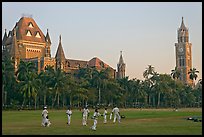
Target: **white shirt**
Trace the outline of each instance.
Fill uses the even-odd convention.
[[[45,119],[47,117],[48,113],[48,112],[45,108],[42,112],[42,115]]]
[[[71,114],[72,116],[72,111],[71,110],[67,110],[66,113],[66,114],[70,116]]]
[[[83,116],[87,116],[89,112],[90,114],[90,111],[89,110],[84,108],[83,112]]]
[[[116,108],[113,108],[112,112],[115,114],[119,114],[119,108],[115,107]]]
[[[95,120],[96,119],[98,118],[99,115],[100,117],[100,113],[98,112],[94,112],[93,116]]]

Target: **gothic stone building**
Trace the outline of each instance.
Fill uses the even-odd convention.
[[[180,28],[179,27],[177,31],[178,35],[178,43],[175,43],[176,60],[176,64],[177,68],[181,70],[181,74],[179,78],[182,81],[186,84],[190,84],[191,85],[193,84],[193,80],[191,80],[188,73],[192,67],[192,51],[191,49],[192,45],[193,44],[189,43],[189,35],[188,30],[184,24],[183,18],[182,16],[182,20]]]
[[[103,61],[96,57],[95,57],[88,61],[69,59],[65,58],[65,56],[62,45],[61,34],[59,38],[59,43],[57,51],[55,57],[51,57],[51,45],[52,43],[47,29],[46,37],[36,23],[33,18],[29,17],[22,17],[16,24],[12,30],[7,34],[6,29],[3,39],[2,44],[3,48],[2,50],[3,54],[1,55],[9,54],[14,62],[15,62],[15,71],[16,71],[21,60],[34,62],[34,63],[38,69],[38,72],[43,71],[47,65],[53,66],[54,69],[60,68],[67,73],[73,73],[81,68],[91,67],[95,67],[99,71],[103,69],[110,68],[112,78],[121,78],[125,77],[125,65],[122,57],[122,53],[121,53],[119,61],[118,65],[117,63],[118,68],[118,72],[107,64],[103,62]]]

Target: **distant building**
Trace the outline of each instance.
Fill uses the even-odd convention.
[[[2,42],[2,47],[3,45],[2,54],[3,56],[7,54],[11,55],[12,60],[15,62],[15,71],[16,71],[21,60],[34,62],[39,72],[44,70],[46,66],[51,65],[49,66],[53,66],[54,69],[60,68],[67,73],[73,73],[81,68],[91,67],[95,67],[99,71],[103,69],[109,68],[111,72],[111,77],[114,78],[123,78],[125,74],[124,63],[122,57],[122,53],[120,59],[120,60],[118,66],[118,72],[113,68],[108,65],[101,60],[99,58],[95,57],[88,61],[79,60],[71,59],[67,59],[65,56],[62,45],[62,41],[61,34],[59,38],[59,43],[55,57],[51,57],[51,45],[52,43],[49,35],[48,28],[47,31],[46,37],[36,23],[33,18],[29,17],[22,17],[16,24],[12,30],[7,34],[6,29]]]
[[[175,43],[176,60],[176,64],[177,68],[181,70],[181,74],[179,78],[182,81],[186,84],[190,84],[191,85],[193,84],[193,80],[191,80],[188,73],[192,67],[192,45],[193,44],[189,43],[189,34],[188,30],[184,24],[183,18],[182,16],[182,20],[180,28],[179,27],[177,31],[178,35],[178,43]]]

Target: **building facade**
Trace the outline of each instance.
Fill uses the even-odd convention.
[[[119,67],[118,71],[121,71],[117,74],[116,70],[98,58],[96,57],[93,58],[88,61],[71,59],[67,59],[65,56],[62,44],[62,39],[61,34],[59,38],[59,42],[57,50],[55,57],[51,57],[51,45],[52,43],[49,35],[48,28],[45,36],[43,33],[36,23],[33,18],[29,17],[22,17],[16,24],[12,30],[7,34],[6,29],[2,42],[2,55],[9,54],[14,62],[15,62],[15,72],[18,68],[18,66],[20,62],[20,60],[33,62],[36,66],[38,70],[38,72],[40,72],[44,70],[47,65],[51,66],[55,69],[59,68],[66,72],[67,73],[73,73],[82,68],[90,67],[94,67],[99,71],[103,69],[109,68],[110,69],[110,73],[112,78],[121,78],[125,75],[122,73],[125,73],[123,68]],[[122,53],[120,59],[119,64],[124,63],[122,58],[122,60],[121,61]]]
[[[191,85],[193,84],[193,80],[191,80],[188,73],[192,67],[192,45],[189,41],[189,34],[188,30],[184,24],[184,21],[182,16],[182,20],[180,28],[179,27],[177,31],[178,35],[177,37],[179,42],[175,43],[176,61],[176,66],[181,72],[181,74],[179,78],[182,81],[186,84],[190,84]]]

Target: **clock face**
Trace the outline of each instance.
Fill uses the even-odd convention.
[[[183,47],[179,48],[179,52],[183,52],[183,48],[181,48]]]

